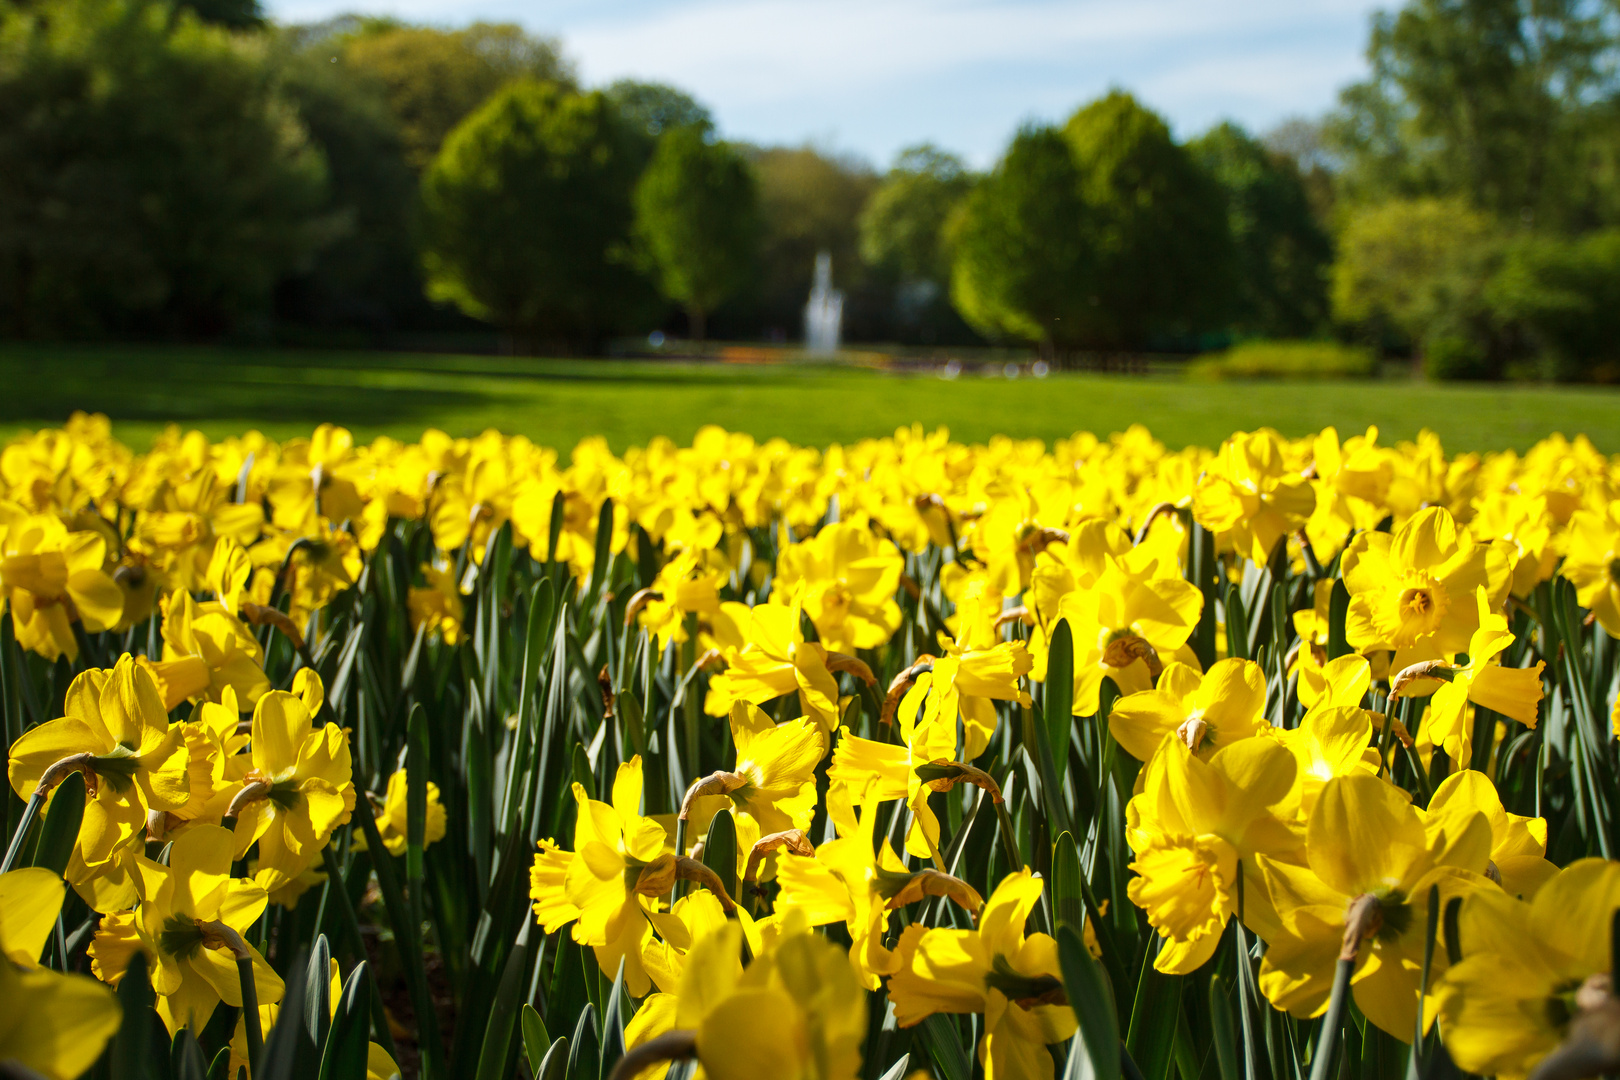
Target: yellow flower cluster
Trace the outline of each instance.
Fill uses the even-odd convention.
[[[465,643],[464,599],[500,537],[584,589],[605,559],[633,561],[642,575],[623,612],[672,670],[689,723],[723,740],[728,768],[683,777],[675,814],[650,814],[642,757],[626,750],[605,801],[575,782],[568,844],[542,839],[530,873],[533,911],[548,934],[564,928],[640,1001],[626,1046],[688,1044],[709,1076],[858,1076],[872,990],[885,992],[900,1028],[940,1013],[982,1013],[978,1053],[987,1079],[1053,1076],[1050,1045],[1075,1035],[1045,877],[1055,837],[1006,816],[1008,778],[1063,817],[1070,760],[1091,754],[1122,804],[1129,896],[1153,930],[1152,964],[1179,975],[1210,962],[1234,918],[1266,944],[1257,985],[1275,1007],[1305,1018],[1325,1012],[1343,959],[1361,1016],[1404,1042],[1434,1025],[1464,1069],[1518,1077],[1558,1044],[1578,1008],[1570,989],[1609,971],[1609,918],[1620,903],[1620,865],[1592,859],[1554,866],[1544,818],[1508,811],[1493,779],[1513,734],[1538,727],[1545,666],[1557,663],[1544,596],[1560,576],[1603,633],[1620,638],[1620,464],[1583,440],[1546,439],[1528,452],[1447,456],[1434,436],[1385,445],[1377,435],[1238,433],[1217,449],[1169,450],[1139,427],[1113,437],[962,445],[918,428],[823,451],[704,428],[686,449],[662,439],[620,455],[589,439],[563,465],[554,451],[497,433],[359,445],[340,427],[279,444],[254,433],[217,442],[173,429],[140,456],[116,443],[104,418],[76,416],[65,429],[19,438],[0,453],[0,582],[20,648],[80,665],[95,635],[161,626],[161,642],[74,677],[62,711],[11,745],[9,779],[24,800],[80,772],[90,798],[64,877],[101,919],[94,972],[112,983],[143,953],[169,1030],[199,1029],[219,1002],[241,1006],[236,959],[251,959],[261,1007],[279,1001],[282,984],[244,937],[271,899],[294,902],[357,801],[347,732],[322,718],[326,690],[308,665],[279,690],[265,673],[268,641],[308,654],[337,595],[360,586],[395,522],[416,522],[432,538],[400,603],[418,642]],[[944,808],[999,817],[1010,856],[987,898],[951,872]],[[0,941],[33,957],[0,967],[0,1001],[32,996],[38,917],[17,928],[0,887]],[[394,773],[378,818],[389,851],[404,851],[406,784]],[[1460,961],[1432,949],[1431,910],[1460,898]],[[735,838],[735,896],[703,856],[723,815]],[[16,1052],[49,1075],[74,1075],[81,1059]],[[428,814],[430,841],[448,827],[440,807]],[[89,985],[63,983],[49,993],[88,997]],[[254,849],[252,876],[232,874]]]

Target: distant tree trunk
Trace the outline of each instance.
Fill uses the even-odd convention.
[[[689,328],[690,337],[696,343],[700,345],[705,341],[706,329],[706,314],[703,309],[694,306],[688,308]]]

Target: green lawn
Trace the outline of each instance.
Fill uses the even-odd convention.
[[[141,450],[168,421],[199,429],[214,438],[256,427],[277,439],[303,433],[325,419],[346,425],[363,441],[380,434],[410,439],[431,425],[464,436],[491,427],[565,449],[587,435],[602,434],[617,451],[660,434],[685,442],[704,423],[816,445],[890,433],[903,424],[946,425],[959,440],[981,441],[999,433],[1050,440],[1084,429],[1106,434],[1140,421],[1171,446],[1216,444],[1233,430],[1268,425],[1295,436],[1333,423],[1343,434],[1377,424],[1387,442],[1432,427],[1451,451],[1526,447],[1548,432],[1586,433],[1606,452],[1620,451],[1620,392],[1611,389],[1513,386],[1436,386],[1402,380],[1320,383],[1193,383],[1174,376],[1054,375],[1043,380],[893,374],[834,366],[697,364],[642,361],[565,361],[475,356],[266,350],[6,347],[0,350],[0,437],[62,422],[74,408],[105,412],[115,420],[115,434]]]

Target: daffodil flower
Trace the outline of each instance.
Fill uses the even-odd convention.
[[[0,995],[0,1060],[14,1062],[50,1080],[75,1080],[92,1067],[119,1028],[122,1010],[114,994],[91,979],[77,974],[62,974],[39,967],[38,960],[56,923],[65,893],[63,881],[46,868],[27,868],[0,875]]]
[[[263,669],[263,649],[250,630],[219,602],[196,603],[184,590],[173,593],[165,602],[163,623],[164,657],[158,662],[140,661],[157,679],[166,707],[172,710],[185,700],[220,702],[222,691],[229,686],[244,705],[250,707],[271,687]]]
[[[1599,1004],[1609,997],[1612,959],[1610,938],[1614,912],[1620,905],[1620,864],[1596,858],[1577,860],[1546,882],[1528,903],[1495,890],[1478,890],[1464,900],[1458,924],[1464,958],[1445,972],[1434,991],[1441,1035],[1456,1065],[1469,1073],[1521,1080],[1558,1046],[1582,1009],[1584,987],[1593,982]]]
[[[908,925],[895,950],[900,960],[887,985],[898,1026],[910,1028],[935,1013],[984,1013],[984,1033],[977,1051],[987,1080],[1052,1080],[1055,1066],[1045,1046],[1071,1038],[1078,1027],[1061,980],[1055,940],[1042,932],[1025,936],[1025,923],[1039,900],[1044,883],[1026,868],[1007,876],[992,893],[973,931]]]
[[[852,672],[870,684],[876,683],[864,662],[829,650],[817,642],[806,642],[800,622],[802,602],[789,605],[761,604],[746,610],[744,644],[723,649],[727,670],[711,679],[705,709],[711,715],[725,715],[738,700],[758,705],[797,691],[803,711],[830,732],[840,727],[839,692],[833,669]]]
[[[111,670],[90,668],[71,682],[65,700],[66,716],[29,729],[11,748],[8,774],[14,790],[24,799],[51,788],[72,771],[83,772],[89,795],[75,848],[86,865],[95,866],[106,862],[120,843],[146,826],[148,811],[170,811],[184,806],[188,797],[188,752],[180,727],[170,725],[155,680],[126,653]]]
[[[758,708],[745,702],[735,703],[728,718],[737,762],[732,770],[716,772],[692,785],[683,801],[682,816],[689,816],[689,808],[696,799],[722,797],[739,813],[753,819],[761,835],[796,829],[808,831],[817,806],[815,769],[826,755],[827,733],[809,716],[778,724]],[[712,818],[715,807],[709,807],[706,817]]]
[[[1543,696],[1541,677],[1544,660],[1526,668],[1507,668],[1500,663],[1499,656],[1516,638],[1507,627],[1507,619],[1492,609],[1484,588],[1477,589],[1478,625],[1468,644],[1469,663],[1459,668],[1444,664],[1421,665],[1418,670],[1428,670],[1442,679],[1419,677],[1397,692],[1401,696],[1433,695],[1419,732],[1420,741],[1431,746],[1441,746],[1457,765],[1467,767],[1472,753],[1473,711],[1468,704],[1478,704],[1533,728],[1537,722],[1537,708]]]
[[[1304,526],[1316,507],[1316,491],[1297,468],[1291,469],[1282,438],[1270,428],[1248,433],[1238,433],[1225,441],[1197,484],[1192,503],[1194,518],[1214,533],[1220,549],[1232,550],[1263,567],[1277,543]]]
[[[243,857],[254,842],[259,844],[260,877],[267,888],[276,888],[299,875],[318,858],[335,828],[349,820],[356,798],[347,733],[331,722],[317,729],[311,725],[324,697],[318,678],[312,673],[299,684],[302,695],[272,690],[260,698],[252,719],[250,766],[233,793],[225,817],[235,817],[236,857]]]
[[[124,612],[124,594],[106,569],[106,541],[100,533],[88,530],[71,532],[55,515],[16,516],[6,524],[0,556],[0,591],[8,601],[18,645],[52,661],[65,654],[70,661],[78,659],[78,641],[71,624],[82,621],[85,631],[98,632],[118,624]]]
[[[792,912],[813,926],[843,921],[851,937],[850,960],[869,988],[876,989],[881,975],[891,974],[897,959],[883,943],[883,932],[890,911],[923,898],[923,894],[948,895],[968,912],[976,914],[983,903],[978,893],[964,883],[935,870],[909,871],[894,853],[886,838],[877,844],[874,837],[879,795],[870,789],[865,795],[855,830],[818,846],[813,858],[797,857],[781,860],[776,877],[781,887],[776,903],[778,912]]]
[[[386,849],[394,856],[404,856],[408,847],[407,771],[401,768],[391,774],[388,781],[382,812],[376,816],[379,832]],[[447,814],[442,802],[438,785],[430,779],[426,785],[426,814],[424,840],[424,848],[443,838],[447,830]]]
[[[1303,1019],[1325,1011],[1353,907],[1370,914],[1356,929],[1369,935],[1360,941],[1351,986],[1355,1002],[1367,1019],[1400,1041],[1410,1041],[1415,1028],[1431,886],[1439,886],[1440,904],[1480,888],[1496,889],[1484,875],[1491,851],[1491,828],[1483,815],[1475,814],[1432,839],[1426,832],[1423,817],[1400,790],[1376,776],[1337,776],[1324,786],[1308,822],[1305,867],[1257,856],[1283,929],[1271,937],[1258,980],[1271,1004]],[[1432,962],[1439,971],[1445,959],[1437,953]]]
[[[720,608],[719,590],[727,576],[715,552],[688,548],[677,553],[662,566],[652,586],[639,596],[643,602],[637,612],[639,622],[657,637],[660,651],[673,642],[679,643],[688,640],[684,617],[695,614],[701,620],[713,620]]]
[[[462,632],[463,606],[460,589],[453,570],[426,563],[420,567],[427,583],[425,587],[410,586],[407,600],[413,632],[425,627],[449,646],[460,643]]]
[[[1166,735],[1174,735],[1191,749],[1207,757],[1216,750],[1254,735],[1265,722],[1266,678],[1259,665],[1249,660],[1229,658],[1217,661],[1206,674],[1179,662],[1167,663],[1155,689],[1136,692],[1117,701],[1108,717],[1109,730],[1124,749],[1140,761],[1147,762],[1162,744]]]
[[[283,982],[252,946],[241,938],[263,911],[267,901],[264,889],[251,880],[230,878],[233,847],[232,834],[219,827],[202,824],[173,841],[168,866],[140,857],[140,905],[130,914],[105,916],[90,948],[95,974],[116,986],[137,950],[151,961],[151,983],[159,998],[156,1008],[172,1035],[184,1026],[200,1032],[220,1002],[239,1008],[242,1003],[238,956],[250,958],[257,997],[262,1004],[281,1000]]]
[[[784,547],[779,553],[773,587],[773,602],[786,605],[802,590],[802,603],[826,649],[853,654],[857,648],[876,648],[886,643],[900,624],[901,612],[895,598],[905,561],[893,542],[876,536],[867,525],[851,520],[824,525],[811,539]]]
[[[1611,637],[1620,638],[1620,499],[1613,499],[1604,507],[1582,508],[1570,516],[1567,537],[1567,553],[1560,571],[1576,588],[1578,602],[1592,612],[1598,622]]]
[[[1356,535],[1342,557],[1343,579],[1351,597],[1346,622],[1347,642],[1358,652],[1395,649],[1394,671],[1420,661],[1448,657],[1467,648],[1471,636],[1479,627],[1479,608],[1473,601],[1477,589],[1485,588],[1490,608],[1502,603],[1511,582],[1509,554],[1505,544],[1479,542],[1458,530],[1451,514],[1442,507],[1429,507],[1412,516],[1393,533],[1367,532]]]
[[[1245,882],[1243,922],[1264,937],[1271,937],[1281,924],[1268,898],[1256,856],[1263,853],[1277,859],[1300,860],[1303,832],[1294,824],[1296,763],[1293,756],[1269,740],[1249,738],[1229,743],[1204,760],[1172,732],[1147,766],[1141,793],[1132,798],[1128,811],[1128,837],[1137,854],[1127,892],[1163,939],[1154,967],[1165,973],[1185,974],[1204,964],[1214,953],[1230,916],[1238,913],[1239,873]]]
[[[1491,840],[1490,860],[1483,873],[1499,883],[1508,895],[1530,900],[1545,882],[1557,873],[1557,867],[1546,859],[1547,823],[1544,819],[1507,812],[1494,785],[1484,773],[1466,768],[1446,778],[1431,797],[1423,818],[1431,847],[1443,843],[1446,836],[1457,836],[1469,828],[1472,816],[1481,815],[1489,825]]]

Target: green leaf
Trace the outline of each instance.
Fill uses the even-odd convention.
[[[552,1042],[543,1020],[536,1009],[530,1003],[524,1003],[520,1014],[521,1029],[525,1051],[532,1073],[537,1079],[543,1075],[543,1063]]]
[[[189,1028],[183,1028],[175,1035],[171,1048],[171,1069],[175,1080],[207,1080],[208,1063],[197,1040]]]
[[[614,529],[614,506],[612,498],[605,498],[599,511],[594,551],[594,561],[588,588],[588,594],[593,602],[600,596],[608,576],[612,557],[611,552],[611,542]]]
[[[1081,870],[1078,849],[1071,833],[1063,832],[1054,843],[1051,891],[1054,918],[1059,927],[1066,924],[1082,934],[1086,915],[1081,882]]]
[[[1061,833],[1070,829],[1067,810],[1062,794],[1063,788],[1058,779],[1046,722],[1039,707],[1022,709],[1026,750],[1032,750],[1040,781],[1042,808],[1046,815],[1049,831]]]
[[[1215,974],[1211,977],[1209,989],[1210,1005],[1210,1018],[1216,1060],[1221,1080],[1243,1080],[1236,1049],[1237,1043],[1229,997],[1230,991],[1219,975]]]
[[[1350,598],[1347,587],[1341,577],[1334,579],[1330,595],[1327,655],[1329,660],[1350,654],[1352,650],[1347,640],[1346,628]]]
[[[267,1035],[261,1061],[254,1064],[252,1070],[253,1080],[304,1080],[318,1068],[318,1062],[304,1054],[302,1047],[307,1044],[307,1028],[300,1022],[277,1023]],[[304,1016],[308,979],[287,978],[280,1016],[296,1018]],[[289,970],[298,971],[304,958],[301,950]]]
[[[581,1012],[576,1025],[568,1059],[567,1080],[601,1080],[601,1059],[595,1006],[588,1003]]]
[[[321,1062],[319,1080],[366,1080],[369,1049],[369,1027],[371,1008],[371,991],[366,961],[357,964],[343,985],[336,1012],[333,1018]]]
[[[624,1018],[626,995],[624,978],[625,960],[621,957],[612,987],[604,1009],[601,1037],[600,1067],[602,1075],[610,1075],[612,1068],[624,1054]]]
[[[940,1080],[969,1080],[972,1071],[969,1059],[963,1048],[955,1024],[950,1017],[937,1013],[929,1016],[916,1029],[940,1075]]]
[[[910,1053],[905,1053],[887,1071],[883,1073],[879,1080],[899,1080],[906,1075],[910,1060]]]
[[[1228,583],[1224,598],[1225,626],[1229,657],[1249,659],[1248,643],[1249,639],[1249,626],[1239,588]],[[1151,1076],[1145,1080],[1154,1080]]]
[[[153,1024],[160,1023],[154,1010],[155,996],[149,980],[146,956],[137,950],[133,955],[116,991],[123,1014],[123,1020],[104,1058],[108,1065],[108,1080],[141,1080],[148,1074],[154,1047]]]
[[[86,802],[86,786],[82,773],[73,772],[57,786],[48,812],[42,825],[33,866],[48,868],[59,876],[64,873],[80,830]]]
[[[566,1035],[558,1038],[552,1043],[535,1071],[535,1080],[572,1080],[568,1068],[572,1058],[569,1039]]]
[[[311,949],[306,975],[305,1007],[303,1014],[304,1024],[319,1061],[319,1056],[324,1050],[331,1023],[330,980],[330,950],[327,938],[322,934],[317,936]]]
[[[526,918],[512,950],[507,957],[486,1027],[477,1066],[476,1080],[499,1080],[509,1074],[508,1063],[515,1020],[526,989],[529,961],[529,940],[534,921]]]
[[[427,787],[429,776],[429,745],[426,711],[418,701],[413,706],[409,717],[406,764],[407,810],[407,877],[414,884],[423,879],[423,851],[425,840],[428,798]]]
[[[1166,1080],[1171,1072],[1182,977],[1163,974],[1154,969],[1151,951],[1143,962],[1126,1042],[1127,1050],[1140,1067],[1144,1080]]]
[[[209,1067],[208,1074],[208,1080],[230,1080],[230,1061],[231,1053],[229,1047],[219,1049]]]
[[[703,862],[716,873],[729,896],[735,898],[737,894],[736,874],[737,858],[737,841],[733,810],[727,809],[714,814],[704,847]]]
[[[1042,708],[1045,717],[1055,780],[1061,792],[1069,757],[1070,744],[1074,727],[1072,713],[1074,681],[1072,631],[1066,619],[1059,619],[1052,631],[1049,645],[1047,677],[1044,684],[1045,694]]]
[[[1121,1070],[1119,1025],[1112,991],[1107,976],[1085,947],[1081,933],[1073,923],[1060,922],[1057,931],[1059,961],[1066,993],[1075,1015],[1084,1049],[1096,1080],[1119,1080]]]

